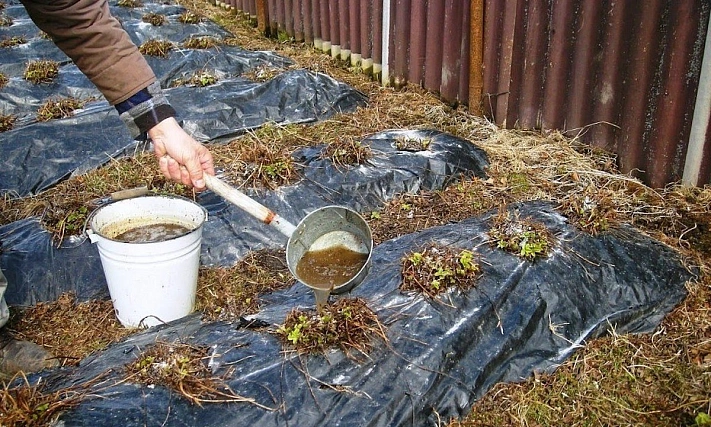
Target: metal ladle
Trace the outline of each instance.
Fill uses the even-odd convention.
[[[205,184],[208,188],[249,214],[287,236],[286,257],[288,268],[295,278],[314,291],[317,309],[323,307],[331,294],[340,294],[350,291],[360,284],[368,274],[373,246],[372,232],[368,224],[357,212],[343,206],[328,206],[317,209],[306,216],[296,226],[235,188],[213,176],[204,173]],[[357,273],[343,284],[326,288],[320,287],[297,275],[296,267],[307,252],[332,248],[342,246],[352,251],[368,255],[366,261]]]

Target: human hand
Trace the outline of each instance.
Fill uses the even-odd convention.
[[[162,121],[147,132],[153,142],[154,148],[154,153],[158,159],[160,170],[166,177],[192,187],[199,191],[205,188],[203,173],[215,175],[212,155],[206,147],[187,134],[172,116]]]

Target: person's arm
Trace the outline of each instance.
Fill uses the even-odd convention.
[[[116,109],[134,138],[146,132],[153,141],[155,153],[158,158],[161,170],[167,177],[187,185],[193,185],[199,190],[204,188],[203,172],[214,174],[213,161],[209,150],[185,133],[174,118],[175,112],[166,99],[153,72],[143,56],[116,19],[112,17],[106,0],[21,0],[33,21],[38,27],[50,35],[55,43],[95,85]]]
[[[42,30],[49,34],[54,42],[99,89],[112,106],[126,100],[155,81],[155,76],[145,59],[117,20],[111,16],[107,0],[21,0],[34,23]]]
[[[171,117],[162,121],[147,132],[153,142],[155,155],[158,157],[160,169],[165,176],[187,185],[191,185],[200,190],[205,188],[205,183],[202,177],[203,173],[215,175],[212,155],[204,145],[196,141],[186,133],[183,130],[175,119]]]

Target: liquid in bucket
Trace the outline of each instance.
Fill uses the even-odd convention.
[[[107,235],[114,240],[128,243],[149,243],[165,241],[185,234],[189,233],[192,229],[182,224],[174,223],[158,222],[158,223],[139,226],[117,234],[113,237],[109,234]]]

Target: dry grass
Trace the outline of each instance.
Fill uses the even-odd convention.
[[[84,101],[73,98],[60,98],[56,99],[50,99],[40,106],[37,113],[37,120],[41,122],[48,121],[54,119],[58,119],[70,117],[73,115],[74,110],[83,108],[86,102]]]
[[[202,15],[198,13],[190,11],[185,11],[178,18],[179,22],[186,24],[196,24],[200,23],[203,19]]]
[[[357,139],[350,137],[345,138],[339,138],[328,143],[321,155],[322,158],[330,159],[337,167],[342,166],[359,165],[364,163],[373,156],[372,150],[366,145],[364,145]]]
[[[0,48],[6,48],[20,45],[25,43],[28,41],[22,36],[14,36],[10,37],[5,37],[1,40],[0,41]]]
[[[146,41],[139,46],[139,51],[144,55],[159,57],[167,57],[170,51],[176,47],[172,42],[165,40],[160,40],[152,39]]]
[[[358,89],[369,97],[369,106],[312,125],[266,126],[222,146],[212,148],[217,165],[229,178],[250,186],[244,178],[252,173],[244,150],[257,152],[260,144],[272,151],[291,153],[297,146],[327,143],[346,136],[355,140],[379,131],[396,128],[422,129],[431,127],[472,141],[487,152],[490,162],[487,179],[469,178],[441,190],[396,196],[368,218],[376,243],[417,230],[467,218],[511,202],[545,200],[556,203],[581,230],[594,234],[614,228],[616,223],[627,223],[680,251],[690,265],[701,266],[701,278],[688,286],[689,295],[663,322],[655,334],[635,336],[613,336],[591,341],[552,375],[537,375],[518,384],[498,384],[478,402],[464,422],[451,421],[451,425],[505,425],[528,426],[590,425],[692,425],[699,414],[710,412],[711,368],[711,188],[691,189],[676,185],[654,190],[616,170],[615,156],[578,143],[555,132],[546,133],[499,129],[484,119],[471,116],[462,108],[452,108],[418,87],[410,84],[399,91],[381,87],[357,68],[346,68],[343,63],[303,45],[265,38],[226,11],[200,0],[181,0],[191,10],[208,16],[234,34],[239,44],[248,49],[274,51],[295,60],[294,67],[323,72]],[[122,188],[155,184],[164,191],[186,191],[165,184],[150,154],[115,161],[107,167],[64,182],[38,196],[22,200],[0,200],[0,222],[5,223],[33,215],[51,216],[54,210],[70,211],[73,205]],[[218,305],[211,305],[237,285],[230,270],[206,269],[201,270],[202,309],[207,315]],[[242,306],[237,299],[215,313],[233,319],[255,308]],[[37,322],[37,339],[50,335],[52,330]],[[268,272],[246,274],[241,277],[269,276]]]
[[[200,37],[191,37],[183,42],[183,47],[187,49],[208,49],[216,47],[222,44],[220,40],[214,37],[206,36]]]
[[[242,74],[241,77],[242,77],[254,82],[265,82],[270,80],[285,70],[284,69],[268,66],[270,65],[260,65]],[[228,38],[227,40],[223,41],[224,43],[229,45],[230,41]],[[239,42],[235,45],[239,46]]]
[[[142,2],[138,0],[119,0],[117,3],[118,6],[128,8],[137,8],[142,6]]]
[[[273,124],[267,124],[261,128],[252,131],[243,137],[213,152],[218,167],[223,170],[229,181],[238,186],[244,186],[259,189],[272,189],[295,182],[300,178],[297,173],[297,166],[294,162],[291,155],[294,149],[303,144],[303,140],[294,135],[295,126],[280,127]]]
[[[233,267],[229,268],[204,268],[200,270],[196,304],[196,310],[201,311],[206,320],[237,320],[246,315],[256,313],[259,309],[259,295],[291,286],[294,282],[286,264],[284,251],[261,250],[251,252]]]
[[[0,414],[3,426],[37,426],[52,425],[61,413],[77,405],[88,396],[84,389],[88,386],[66,388],[52,392],[44,392],[45,384],[40,379],[32,385],[26,377],[22,376],[23,383],[16,385],[3,384],[0,394]]]
[[[45,347],[65,365],[74,365],[87,355],[100,350],[132,333],[132,330],[124,328],[118,321],[114,314],[114,310],[111,301],[93,301],[78,303],[73,294],[62,294],[57,301],[39,304],[23,310],[13,310],[10,322],[7,327],[13,336],[19,339],[32,341]]]
[[[165,23],[167,22],[167,18],[163,15],[155,13],[148,13],[142,16],[142,21],[148,23],[149,23],[154,26],[161,26]]]
[[[159,385],[167,387],[178,393],[193,404],[201,406],[206,403],[244,402],[254,404],[264,409],[271,409],[257,403],[253,399],[240,396],[232,391],[224,379],[232,374],[229,370],[223,377],[215,377],[208,366],[209,347],[197,346],[178,343],[168,343],[159,341],[142,353],[138,359],[125,367],[127,374],[126,380],[148,385]]]
[[[0,132],[5,132],[11,130],[14,126],[14,124],[17,118],[13,115],[0,115]]]

